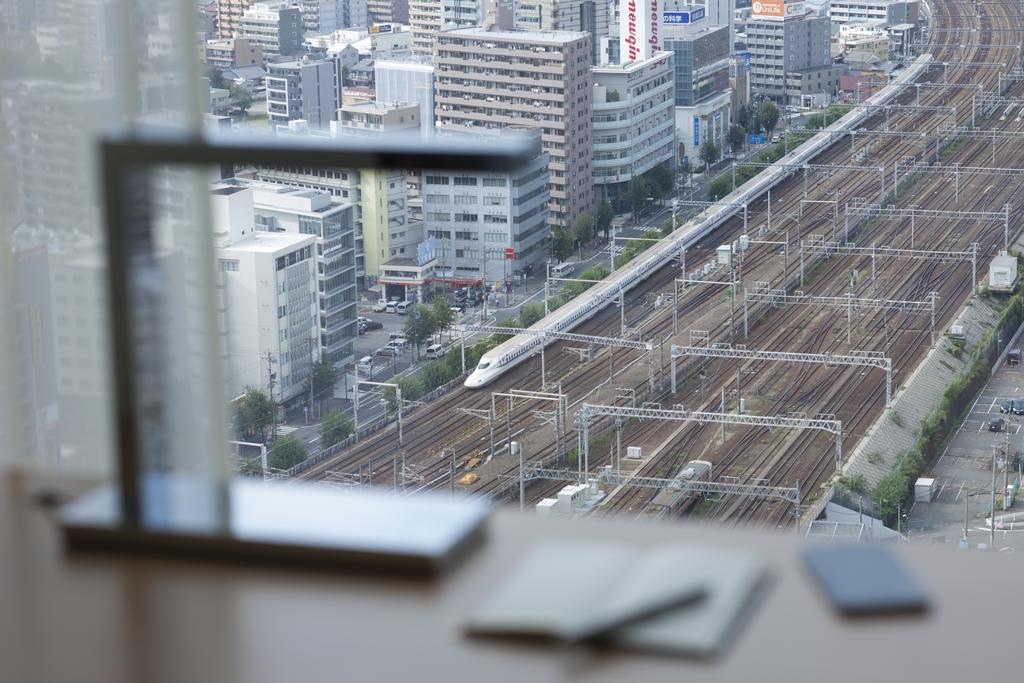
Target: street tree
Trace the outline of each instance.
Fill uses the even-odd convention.
[[[574,224],[573,235],[576,242],[581,245],[587,245],[593,240],[594,234],[594,228],[595,222],[593,216],[588,212],[584,212],[578,216]]]
[[[527,328],[540,320],[544,317],[544,308],[542,304],[524,304],[521,308],[519,318],[522,327]]]
[[[218,67],[211,65],[205,65],[205,74],[210,82],[210,87],[222,89],[229,87],[223,76],[223,71]]]
[[[335,385],[340,378],[340,372],[329,360],[321,360],[314,361],[310,375],[305,382],[305,392],[309,396],[311,403],[318,405],[320,415],[323,411],[323,403],[331,394]]]
[[[556,227],[551,234],[552,254],[556,261],[562,262],[573,253],[573,239],[567,230],[561,227]]]
[[[420,346],[434,334],[434,321],[431,308],[423,304],[417,304],[408,311],[403,327],[405,336],[414,346],[418,358]]]
[[[288,434],[277,439],[268,454],[268,466],[275,469],[287,470],[299,463],[303,462],[308,456],[305,446],[294,434]]]
[[[658,165],[648,171],[645,176],[651,185],[651,194],[659,198],[664,198],[670,196],[674,188],[672,172],[667,162]]]
[[[634,217],[638,217],[646,207],[648,199],[651,195],[651,189],[649,181],[642,176],[632,181],[627,192],[627,200],[633,213]]]
[[[253,387],[247,387],[244,395],[233,404],[233,422],[237,436],[241,441],[259,435],[260,443],[266,443],[266,429],[273,421],[275,406],[264,390]]]
[[[768,136],[771,136],[778,122],[780,114],[779,110],[775,103],[769,100],[763,100],[759,108],[758,115],[758,120]]]
[[[734,154],[739,154],[743,148],[746,140],[746,132],[743,127],[737,124],[732,124],[729,129],[727,139],[731,149]]]
[[[613,208],[607,199],[603,199],[600,203],[598,208],[595,222],[597,231],[602,233],[604,241],[608,241],[611,227],[614,216]]]
[[[440,340],[441,333],[449,329],[453,321],[453,314],[446,299],[442,296],[438,296],[433,299],[430,309],[430,313],[434,330]]]
[[[721,157],[721,150],[718,144],[712,139],[708,137],[701,145],[699,149],[699,157],[708,170]]]
[[[321,424],[320,432],[321,442],[321,447],[326,449],[342,441],[352,434],[353,430],[353,425],[350,419],[342,412],[332,412],[325,416]]]
[[[236,84],[232,84],[229,90],[229,98],[232,106],[235,112],[243,115],[247,114],[249,108],[253,105],[254,99],[252,94],[248,89]]]

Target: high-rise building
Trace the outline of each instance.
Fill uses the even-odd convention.
[[[442,7],[441,0],[409,0],[409,23],[412,34],[412,48],[415,53],[429,56],[433,54],[434,37],[442,25]]]
[[[240,27],[240,21],[244,11],[254,4],[255,0],[217,0],[217,29],[219,37],[224,38],[234,37]]]
[[[747,25],[747,48],[751,55],[751,88],[753,93],[762,95],[781,103],[786,103],[801,91],[792,92],[791,80],[802,80],[801,72],[831,72],[830,35],[830,19],[826,16],[818,16],[806,9],[803,2],[784,3],[780,0],[761,0]],[[834,75],[835,87],[838,87],[838,75]]]
[[[674,109],[675,104],[672,53],[659,51],[652,58],[620,65],[602,65],[592,69],[594,80],[593,127],[593,182],[598,193],[616,204],[633,179],[661,163],[674,164],[677,150]]]
[[[734,18],[736,7],[736,0],[704,0],[705,17],[709,25],[715,27],[728,27],[729,31],[729,40],[730,52],[734,51],[735,41],[735,31]],[[665,7],[668,9],[674,9],[673,2],[680,2],[680,0],[667,0]]]
[[[487,31],[479,27],[441,32],[437,37],[435,112],[438,127],[463,131],[523,126],[542,129],[544,150],[549,154],[550,202],[549,225],[571,227],[577,216],[594,208],[591,147],[592,83],[590,69],[592,52],[591,35],[581,32]]]
[[[320,326],[317,302],[316,235],[255,230],[253,191],[244,187],[222,184],[211,191],[214,235],[222,295],[229,389],[232,395],[240,395],[249,387],[269,387],[272,373],[275,381],[274,400],[285,404],[306,397],[305,384],[319,355]]]
[[[601,37],[608,35],[610,26],[610,3],[606,0],[524,0],[515,2],[514,15],[515,27],[520,30],[543,31],[584,31],[591,35],[593,54],[592,63],[596,64],[600,62],[598,55]]]
[[[305,120],[312,129],[327,130],[341,102],[341,77],[339,64],[333,60],[316,61],[305,58],[296,61],[272,63],[267,66],[266,86],[267,112],[271,126],[287,125],[289,121]]]
[[[539,267],[545,262],[545,246],[548,233],[548,155],[540,150],[539,131],[531,131],[537,142],[537,156],[512,172],[482,172],[423,171],[423,210],[426,236],[436,255],[438,279],[454,284],[507,281],[529,267]]]
[[[677,9],[672,12],[689,12],[688,20],[664,24],[661,32],[663,48],[672,53],[672,62],[675,81],[676,127],[680,155],[696,162],[698,148],[707,139],[722,141],[731,121],[731,91],[729,85],[729,65],[730,61],[729,28],[712,26],[706,19],[703,7],[695,6],[687,10]]]
[[[412,57],[401,61],[389,61],[375,60],[374,64],[376,95],[377,102],[388,104],[407,102],[415,102],[420,104],[421,131],[424,137],[433,136],[435,125],[434,78],[435,68],[430,60],[422,57]]]
[[[257,3],[246,9],[239,20],[236,35],[246,38],[251,44],[261,46],[264,58],[272,60],[282,56],[295,56],[302,50],[303,18],[301,8],[288,6],[278,3]]]
[[[392,23],[409,24],[409,0],[368,0],[367,7],[368,21],[369,25]]]
[[[365,29],[368,21],[367,8],[367,0],[292,0],[301,8],[303,16],[303,23],[305,32],[315,35],[321,35],[345,28],[352,28]]]

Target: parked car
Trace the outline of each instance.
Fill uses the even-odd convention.
[[[1005,399],[1000,401],[999,412],[1003,414],[1009,414],[1013,409],[1014,400],[1010,399]]]
[[[391,346],[386,346],[377,349],[374,354],[376,356],[386,356],[393,357],[398,355],[398,351]]]
[[[358,316],[356,320],[358,324],[359,323],[366,323],[370,322],[370,319],[364,316]]]
[[[452,313],[460,314],[464,313],[466,309],[466,305],[463,303],[453,303],[449,308]]]
[[[1002,432],[1005,422],[1004,418],[994,418],[989,422],[988,431],[993,432]]]
[[[375,312],[383,312],[386,310],[388,302],[385,298],[380,298],[374,305],[372,309]]]
[[[1014,415],[1024,415],[1024,399],[1013,399],[1011,402],[1011,410]]]
[[[364,373],[368,374],[372,371],[373,361],[374,360],[373,356],[363,356],[358,362],[357,367],[358,371]]]
[[[426,348],[426,358],[440,358],[447,354],[447,349],[441,344],[432,344]]]
[[[370,331],[377,330],[383,328],[383,323],[373,320],[369,320],[366,322],[360,324],[364,327],[366,331]]]
[[[406,349],[407,343],[406,339],[394,339],[396,340],[389,341],[386,347],[389,347],[395,350],[396,352],[401,353]]]

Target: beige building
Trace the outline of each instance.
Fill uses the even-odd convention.
[[[258,65],[262,63],[263,55],[261,46],[250,42],[249,38],[226,38],[207,41],[202,51],[203,61],[207,64],[222,70],[253,65]]]
[[[592,110],[593,92],[590,70],[591,36],[584,32],[487,31],[476,27],[441,32],[437,36],[435,91],[435,117],[439,128],[466,131],[521,126],[542,129],[542,147],[549,155],[550,197],[548,225],[570,227],[580,213],[593,211],[595,201],[592,180]]]
[[[244,11],[254,4],[255,0],[217,0],[217,17],[218,35],[222,38],[230,38],[235,36],[239,28],[239,23]]]
[[[408,0],[409,23],[412,34],[412,49],[415,54],[432,55],[434,36],[441,27],[442,19],[442,9],[441,0]]]
[[[337,122],[332,128],[336,127],[339,134],[360,133],[381,133],[395,131],[406,131],[412,134],[420,129],[420,103],[404,103],[388,104],[375,101],[343,105],[337,112]]]

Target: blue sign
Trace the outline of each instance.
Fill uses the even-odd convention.
[[[766,140],[766,136],[763,134],[749,134],[748,137],[748,144],[754,145],[757,144],[765,144]]]
[[[705,17],[705,8],[701,7],[697,7],[690,11],[675,11],[663,12],[662,17],[664,25],[685,25],[697,22]]]
[[[750,71],[751,67],[751,53],[749,52],[742,53],[744,66],[744,71]]]
[[[431,238],[417,244],[417,265],[422,266],[436,258],[438,249],[437,239]]]
[[[693,116],[694,138],[694,147],[699,147],[700,143],[700,120],[699,116]]]

